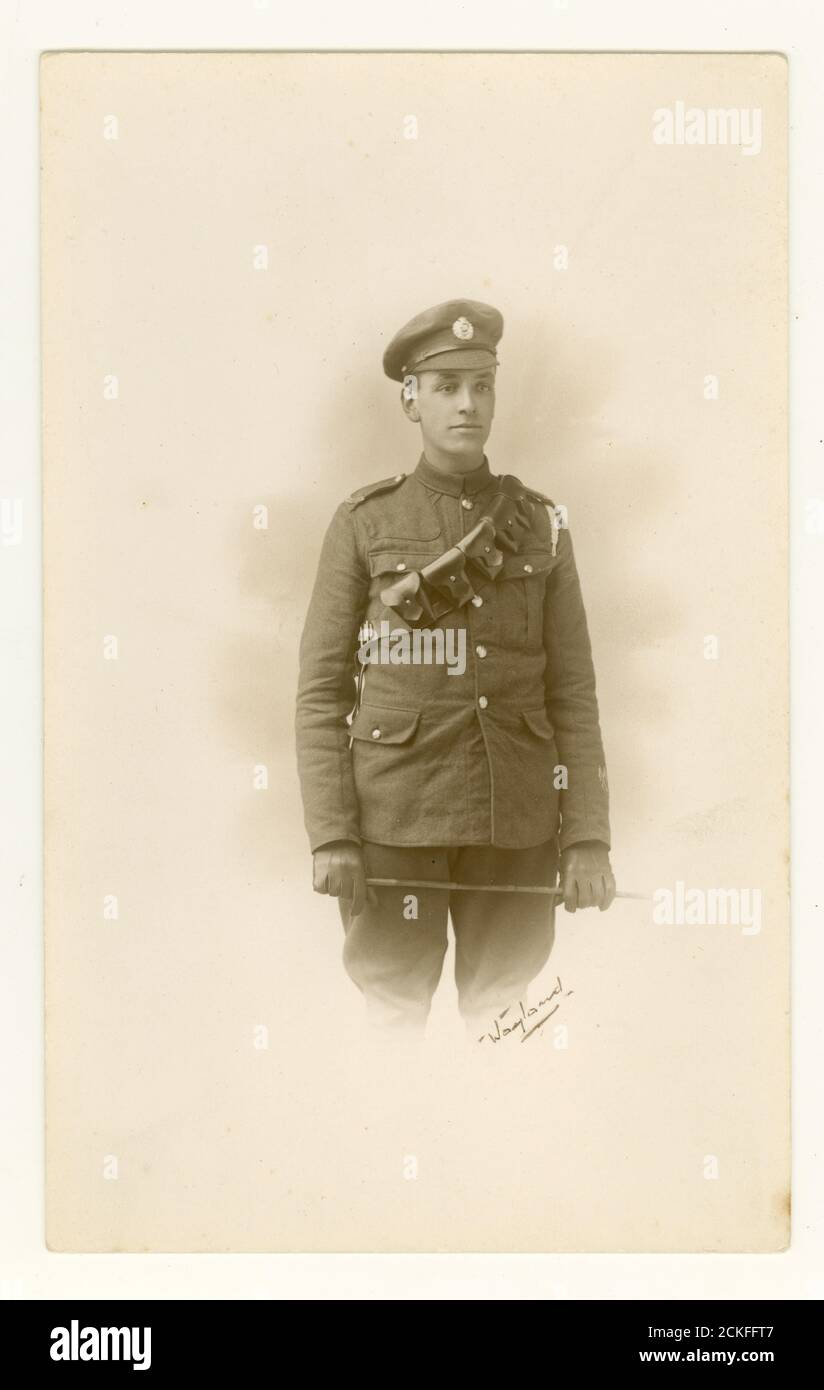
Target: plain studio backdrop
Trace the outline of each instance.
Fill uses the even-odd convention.
[[[777,55],[257,54],[51,54],[42,61],[47,853],[48,1243],[55,1250],[775,1250],[787,1244],[789,1189],[787,821],[785,61]],[[450,950],[422,1056],[415,1062],[363,1032],[361,999],[341,966],[342,930],[335,901],[314,895],[296,773],[293,730],[297,646],[323,534],[336,504],[356,486],[414,468],[421,444],[380,364],[387,339],[419,309],[458,295],[490,301],[504,313],[496,417],[487,451],[493,471],[514,473],[567,507],[590,624],[611,790],[612,857],[620,889],[730,888],[761,892],[760,932],[728,924],[654,923],[651,902],[557,918],[556,946],[535,993],[564,984],[563,1008],[534,1038],[468,1046],[456,1014]],[[686,106],[761,111],[762,146],[654,143],[654,112]]]

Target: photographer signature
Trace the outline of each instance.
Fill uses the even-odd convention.
[[[558,996],[568,997],[575,991],[569,990],[564,991],[560,978],[556,976],[556,984],[549,996],[539,1000],[536,1006],[525,1009],[523,1002],[519,1000],[520,1017],[502,1027],[501,1022],[510,1012],[510,1005],[494,1019],[494,1030],[480,1035],[479,1042],[488,1038],[497,1043],[501,1038],[520,1032],[522,1042],[537,1032],[549,1018],[555,1014],[560,1006],[560,999],[539,1018],[540,1011]],[[527,1023],[534,1018],[538,1019],[527,1028]]]

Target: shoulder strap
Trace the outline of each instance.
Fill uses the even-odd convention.
[[[525,497],[542,502],[551,507],[555,505],[552,499],[539,491],[526,485],[513,475],[502,475],[498,480],[500,488],[506,495],[521,500]]]
[[[389,478],[372,483],[358,489],[345,499],[348,506],[353,509],[372,496],[393,489],[405,480],[406,474],[402,473]]]
[[[552,498],[535,489],[526,486],[525,490],[528,496],[533,499],[537,500],[553,508],[554,508],[555,504]]]

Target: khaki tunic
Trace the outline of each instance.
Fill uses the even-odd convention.
[[[326,533],[301,641],[296,720],[298,768],[311,849],[340,838],[391,845],[489,845],[523,849],[558,837],[560,850],[582,840],[609,842],[608,791],[589,635],[569,529],[553,532],[545,498],[524,488],[533,503],[530,529],[495,579],[473,583],[477,598],[427,626],[452,630],[446,652],[458,652],[465,641],[466,672],[450,675],[448,664],[366,664],[359,707],[348,725],[354,702],[359,628],[367,618],[379,634],[384,622],[394,631],[408,626],[381,601],[380,592],[405,571],[419,570],[472,530],[498,487],[487,460],[472,473],[452,475],[435,468],[422,456],[414,472],[360,490],[338,506]]]

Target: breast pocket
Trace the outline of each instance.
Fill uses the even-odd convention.
[[[504,625],[511,625],[512,646],[536,647],[542,644],[544,601],[547,579],[556,561],[550,551],[529,550],[506,557],[497,583],[502,586],[500,611]]]
[[[370,584],[369,618],[374,621],[389,620],[394,627],[400,625],[400,618],[397,612],[386,607],[381,597],[381,592],[392,586],[394,580],[400,580],[403,576],[420,570],[442,554],[443,547],[435,543],[412,539],[407,541],[394,541],[391,548],[370,550],[368,557]]]

